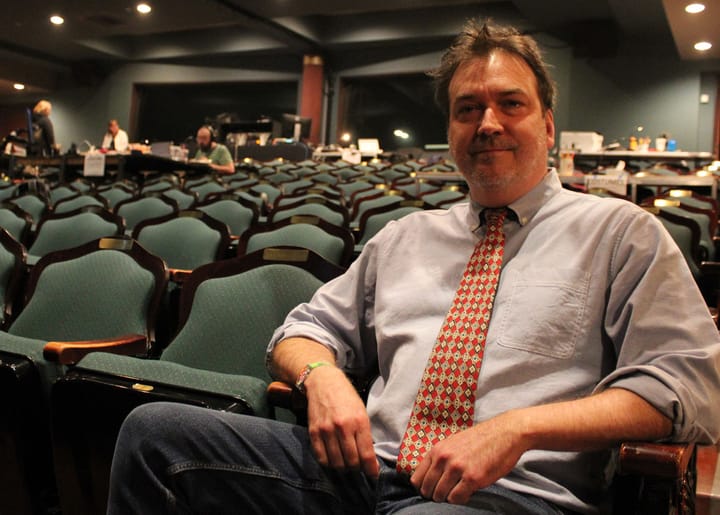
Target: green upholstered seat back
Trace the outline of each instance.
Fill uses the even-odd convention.
[[[175,210],[171,205],[158,198],[152,197],[145,197],[133,202],[129,202],[120,206],[117,211],[117,214],[123,217],[126,223],[126,229],[131,230],[141,221],[170,214]]]
[[[392,204],[399,203],[403,200],[403,197],[396,195],[385,195],[377,198],[367,200],[359,204],[358,209],[354,217],[355,220],[359,221],[364,213],[370,209],[387,206]]]
[[[147,334],[146,315],[155,284],[154,275],[136,263],[134,259],[123,252],[115,250],[99,250],[74,259],[50,264],[43,270],[31,299],[13,323],[8,332],[20,336],[45,340],[56,340],[63,341],[112,337],[132,333]]]
[[[24,195],[13,199],[11,201],[27,212],[31,216],[34,223],[38,222],[47,208],[47,206],[43,200],[34,195]]]
[[[710,220],[707,214],[701,213],[695,213],[685,210],[680,207],[668,206],[663,206],[661,209],[676,215],[694,220],[698,224],[700,231],[700,246],[706,250],[707,254],[706,260],[713,261],[715,260],[715,248],[713,239],[710,233]]]
[[[223,222],[228,226],[232,235],[241,235],[244,231],[248,229],[253,222],[254,214],[252,210],[233,200],[225,199],[206,205],[196,208]]]
[[[68,186],[63,185],[54,188],[50,190],[50,201],[52,205],[54,205],[61,200],[70,197],[77,195],[78,191]]]
[[[415,207],[400,207],[389,211],[375,214],[368,217],[363,231],[363,235],[359,244],[364,244],[385,226],[389,221],[399,219],[413,212],[419,211],[423,208]]]
[[[269,184],[257,184],[250,189],[257,194],[264,193],[267,195],[268,201],[270,204],[274,204],[274,203],[282,192],[276,186]]]
[[[0,245],[0,300],[3,304],[0,308],[0,322],[4,322],[4,309],[6,301],[11,301],[11,299],[6,299],[9,285],[14,272],[15,272],[18,259],[16,255],[7,249],[2,245]]]
[[[299,304],[309,300],[322,282],[307,271],[287,265],[276,264],[259,267],[233,276],[210,279],[202,283],[196,291],[188,320],[160,358],[198,368],[233,374],[251,375],[265,380],[269,379],[265,366],[265,349],[275,329],[282,324],[288,312]]]
[[[422,200],[432,205],[436,205],[443,202],[453,200],[460,201],[466,199],[466,195],[460,191],[446,190],[442,190],[435,192],[431,193],[422,196]]]
[[[90,195],[80,195],[80,196],[60,202],[55,208],[55,213],[60,214],[65,213],[87,206],[97,206],[104,207],[103,203],[98,199]]]
[[[41,257],[51,252],[72,248],[100,238],[118,234],[118,227],[114,224],[91,212],[85,212],[66,218],[46,220],[40,227],[36,238],[27,254],[37,257]]]
[[[101,196],[107,200],[109,207],[113,208],[120,202],[127,199],[131,198],[133,194],[126,190],[121,188],[117,188],[113,187],[102,191],[98,193]]]
[[[24,229],[26,225],[25,219],[18,217],[14,212],[9,209],[0,208],[0,226],[13,236],[16,240],[20,240]]]
[[[202,221],[192,217],[178,217],[160,224],[144,226],[137,236],[137,241],[147,250],[163,258],[170,268],[192,269],[215,260],[221,239],[221,235]]]
[[[307,215],[316,216],[326,221],[331,224],[341,227],[344,226],[344,218],[342,214],[324,205],[318,204],[308,203],[288,209],[278,210],[273,217],[273,221],[276,222],[290,218],[296,215]]]
[[[694,257],[693,250],[692,232],[688,227],[674,223],[663,218],[659,218],[660,221],[666,229],[680,249],[694,277],[699,277],[699,269]]]
[[[164,196],[174,199],[177,203],[179,209],[186,209],[190,208],[195,201],[196,197],[190,193],[174,188],[163,191]]]
[[[199,201],[202,201],[211,193],[227,191],[224,186],[214,181],[211,181],[188,188],[198,194]]]
[[[345,244],[342,239],[328,233],[316,226],[303,223],[289,225],[272,231],[256,233],[248,239],[246,251],[247,254],[264,248],[282,246],[291,246],[305,248],[312,250],[326,260],[341,266]]]

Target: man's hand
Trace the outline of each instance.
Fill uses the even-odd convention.
[[[411,478],[411,483],[418,489],[422,496],[437,502],[446,502],[456,504],[466,504],[475,490],[489,486],[509,473],[527,449],[527,444],[517,430],[517,424],[512,423],[511,416],[505,414],[481,423],[453,435],[437,443],[425,454]]]
[[[348,469],[361,470],[370,477],[378,477],[379,468],[372,441],[369,419],[364,405],[356,390],[341,370],[333,366],[323,366],[313,370],[305,383],[308,401],[308,428],[315,456],[321,465],[337,469]]]

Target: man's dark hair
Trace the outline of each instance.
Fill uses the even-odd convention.
[[[463,63],[475,57],[483,57],[498,49],[516,55],[524,60],[532,70],[536,78],[540,100],[545,110],[553,108],[555,103],[556,88],[548,70],[548,65],[543,61],[539,47],[532,37],[522,34],[516,29],[512,27],[497,25],[490,20],[478,20],[474,19],[468,21],[451,46],[444,53],[439,66],[427,74],[433,78],[435,90],[435,100],[445,114],[449,116],[449,86],[456,69]]]

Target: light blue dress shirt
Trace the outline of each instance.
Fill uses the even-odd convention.
[[[509,206],[515,215],[504,222],[506,241],[503,264],[478,382],[475,421],[484,420],[511,409],[580,398],[610,387],[620,387],[639,394],[673,421],[673,440],[711,442],[720,439],[720,337],[681,253],[654,216],[629,202],[580,194],[563,189],[555,171],[550,171],[533,190]],[[345,274],[320,288],[310,302],[297,307],[273,336],[268,352],[282,339],[297,336],[309,337],[335,351],[338,367],[360,374],[378,363],[380,375],[371,388],[367,405],[377,455],[395,461],[425,367],[469,257],[486,229],[478,223],[481,206],[468,202],[445,210],[422,211],[392,222],[365,246],[364,251]],[[497,484],[537,496],[578,512],[595,513],[607,509],[607,490],[614,472],[612,451],[576,453],[533,450],[525,453],[513,471]]]

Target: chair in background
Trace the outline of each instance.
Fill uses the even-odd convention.
[[[436,207],[445,206],[449,203],[460,202],[468,199],[467,195],[459,186],[445,187],[439,191],[424,193],[419,197],[425,202]]]
[[[188,191],[191,191],[197,194],[199,201],[203,201],[209,194],[214,193],[221,193],[227,191],[226,187],[221,181],[210,179],[203,182],[195,184],[189,187],[184,188]]]
[[[104,208],[108,208],[107,202],[103,197],[95,195],[91,193],[79,193],[77,195],[60,200],[53,208],[53,213],[67,213],[88,206],[94,206]]]
[[[50,204],[54,206],[60,201],[66,198],[75,196],[81,192],[71,185],[69,184],[62,184],[62,183],[55,186],[50,189],[49,194]]]
[[[43,197],[37,194],[27,193],[26,194],[16,197],[7,200],[17,205],[31,216],[34,227],[47,212],[52,211],[52,209]]]
[[[428,209],[432,209],[434,207],[420,200],[401,200],[400,202],[374,208],[365,211],[359,221],[356,239],[355,253],[357,254],[362,250],[363,246],[389,222],[393,220],[397,220],[411,213]]]
[[[227,225],[204,212],[199,210],[186,210],[161,217],[144,220],[135,226],[132,233],[133,238],[147,250],[164,259],[171,271],[171,277],[178,280],[178,272],[182,271],[187,272],[200,266],[223,258],[228,247],[230,237]]]
[[[298,179],[296,180],[289,181],[281,184],[281,188],[283,192],[282,196],[289,196],[303,191],[314,186],[314,182],[308,179]]]
[[[114,210],[117,204],[122,201],[135,197],[136,190],[128,185],[121,183],[116,183],[105,187],[97,189],[97,195],[105,199],[109,207]]]
[[[0,187],[0,201],[4,201],[9,199],[15,196],[18,190],[18,184],[2,184]]]
[[[14,319],[16,308],[18,305],[18,297],[20,288],[24,281],[25,266],[26,260],[26,252],[24,246],[17,241],[5,229],[0,229],[0,299],[2,302],[2,310],[0,313],[0,329],[5,330]]]
[[[274,331],[292,308],[310,298],[323,281],[341,272],[327,263],[317,266],[322,260],[303,249],[268,249],[259,253],[240,258],[212,263],[195,270],[184,286],[181,302],[181,329],[158,360],[146,360],[101,353],[86,356],[74,369],[55,384],[52,392],[54,449],[62,513],[87,514],[103,513],[105,509],[113,449],[120,425],[131,409],[138,405],[159,400],[193,404],[226,411],[271,416],[264,396],[269,377],[264,365],[266,345]]]
[[[412,200],[406,193],[397,190],[379,189],[380,194],[361,196],[363,191],[353,196],[353,207],[351,211],[351,227],[357,227],[364,213],[368,210],[401,203],[404,200]]]
[[[101,207],[95,206],[89,206],[65,213],[53,213],[43,218],[38,225],[34,241],[28,250],[27,263],[34,266],[39,259],[49,253],[76,247],[101,238],[122,235],[124,231],[124,222],[122,218]]]
[[[199,201],[199,197],[197,191],[183,190],[175,188],[170,188],[162,192],[164,196],[172,199],[176,201],[179,209],[181,210],[190,209]]]
[[[132,198],[118,203],[115,208],[115,213],[125,218],[126,232],[131,232],[137,224],[144,220],[165,216],[178,211],[177,202],[157,192],[153,192],[142,196]]]
[[[258,222],[259,216],[259,208],[257,204],[246,199],[235,193],[221,193],[209,195],[204,202],[200,203],[194,208],[202,211],[226,224],[230,231],[231,240],[236,243],[239,237],[250,227]]]
[[[245,255],[264,248],[289,246],[309,249],[321,256],[326,260],[344,268],[348,266],[352,258],[354,242],[352,235],[349,230],[328,223],[318,217],[297,215],[287,219],[272,223],[254,226],[244,232],[238,243],[238,255]]]
[[[0,483],[6,486],[0,498],[0,513],[24,514],[49,512],[53,505],[54,480],[52,476],[48,400],[50,385],[65,371],[66,367],[44,360],[43,349],[59,341],[79,342],[71,355],[75,358],[97,348],[112,349],[104,339],[124,337],[126,345],[117,351],[138,354],[146,354],[154,340],[153,322],[156,310],[167,280],[167,271],[162,260],[152,255],[128,238],[101,238],[84,246],[47,255],[31,270],[25,291],[25,305],[5,333],[0,333],[0,400],[4,414],[0,419]]]
[[[163,177],[155,179],[145,182],[140,191],[140,194],[144,196],[146,193],[155,192],[161,192],[173,188],[179,187],[179,182],[176,177]]]
[[[23,244],[27,243],[29,238],[32,225],[32,217],[20,207],[13,203],[4,201],[6,202],[0,202],[0,227],[4,229],[19,242]]]
[[[268,212],[272,209],[278,197],[281,195],[282,191],[277,187],[269,183],[265,182],[266,183],[261,182],[251,187],[250,187],[248,191],[260,196],[264,195],[265,199],[264,206]]]
[[[373,183],[368,182],[364,180],[358,180],[351,182],[339,183],[335,186],[338,190],[342,192],[343,197],[348,204],[353,194],[360,191],[370,191],[374,190],[375,186]]]
[[[283,205],[279,205],[272,211],[268,217],[270,223],[286,219],[296,215],[305,215],[316,216],[334,225],[341,227],[348,227],[349,221],[349,214],[345,208],[328,199],[321,197],[309,197],[293,203]]]

